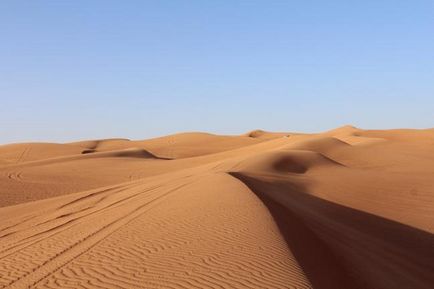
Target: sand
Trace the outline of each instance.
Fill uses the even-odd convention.
[[[346,126],[322,133],[310,134],[256,130],[239,136],[221,136],[203,133],[186,133],[140,141],[124,139],[90,140],[63,144],[49,143],[25,143],[0,146],[0,288],[308,288],[331,289],[433,289],[434,282],[434,130],[365,130]]]

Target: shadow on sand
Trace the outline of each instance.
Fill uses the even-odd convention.
[[[240,180],[247,186],[259,197],[269,210],[281,232],[289,248],[294,255],[314,288],[319,289],[428,289],[434,288],[434,235],[418,229],[374,215],[337,204],[317,197],[307,193],[306,189],[299,185],[290,184],[286,181],[281,179],[269,180],[238,172],[233,172],[229,174]]]

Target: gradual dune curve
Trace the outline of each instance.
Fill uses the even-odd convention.
[[[248,169],[250,171],[260,172],[270,174],[284,174],[288,173],[303,174],[311,170],[324,166],[342,166],[339,163],[326,157],[320,153],[316,152],[299,150],[287,151],[279,150],[274,152],[264,153],[244,160],[236,166],[236,170],[241,171]]]
[[[434,157],[434,130],[367,130],[346,126],[322,133],[308,134],[287,132],[277,133],[256,130],[240,136],[221,136],[204,133],[183,133],[147,140],[109,139],[82,141],[65,144],[29,143],[0,146],[0,288],[268,288],[331,289],[434,289]]]
[[[295,141],[286,147],[285,149],[292,150],[307,150],[322,153],[326,153],[331,151],[344,149],[348,149],[350,146],[349,144],[343,141],[333,137],[326,137],[322,136],[320,137],[310,137],[310,138],[298,141]]]
[[[81,147],[77,146],[63,144],[49,143],[19,143],[17,144],[4,145],[0,146],[0,160],[9,163],[7,164],[15,163],[19,163],[38,160],[57,157],[77,154],[81,153],[83,149]]]

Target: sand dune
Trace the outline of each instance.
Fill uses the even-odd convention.
[[[0,145],[0,288],[223,288],[426,289],[434,287],[434,130],[365,130],[348,126],[317,134],[276,133],[257,130],[238,136],[223,136],[201,133],[187,133],[140,141],[117,139],[81,141],[67,144],[35,143]]]
[[[4,161],[5,164],[12,164],[43,159],[56,157],[63,156],[80,154],[83,150],[83,148],[79,147],[62,144],[48,143],[20,143],[14,144],[0,146],[0,160]]]
[[[171,135],[148,140],[134,141],[126,139],[111,139],[91,141],[87,141],[68,143],[71,145],[84,147],[100,152],[105,151],[120,150],[128,148],[142,148],[147,150],[160,157],[174,159],[198,156],[225,151],[261,142],[262,141],[253,138],[240,136],[222,136],[205,133],[181,133],[179,134]]]

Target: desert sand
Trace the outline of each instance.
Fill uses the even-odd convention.
[[[294,288],[345,289],[434,289],[434,130],[365,130],[346,126],[326,132],[314,134],[284,132],[274,133],[258,130],[237,136],[222,136],[204,133],[185,133],[141,141],[122,139],[93,140],[70,143],[21,143],[0,146],[0,288]]]

